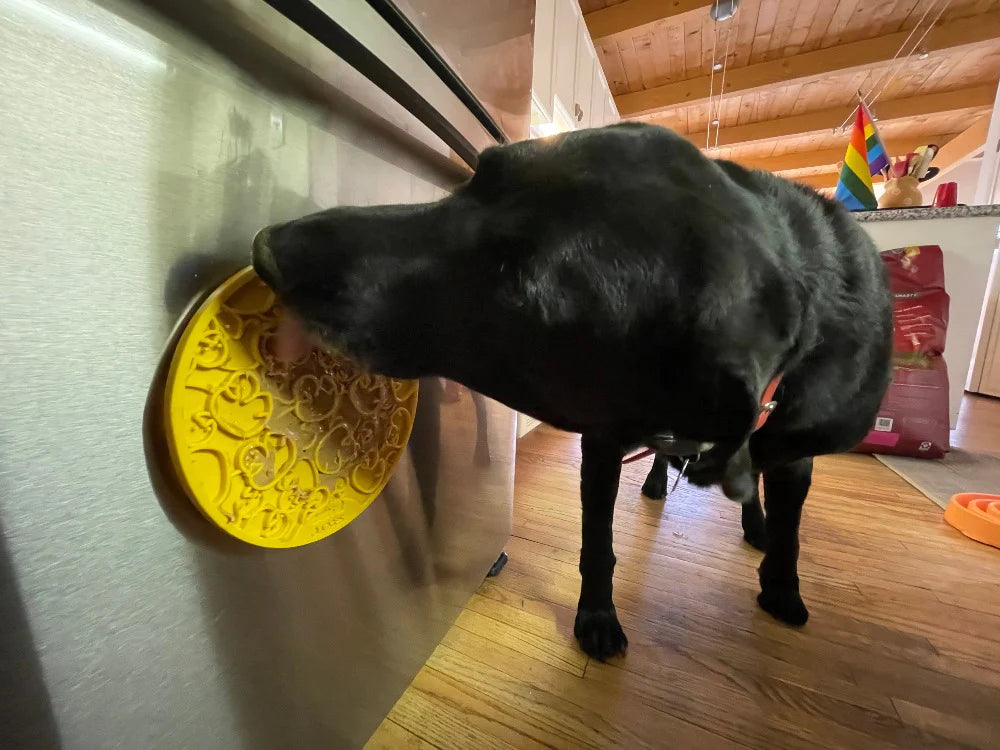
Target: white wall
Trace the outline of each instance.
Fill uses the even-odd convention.
[[[923,205],[931,205],[938,186],[943,183],[953,181],[958,183],[958,204],[976,205],[976,194],[982,163],[982,159],[970,159],[939,176],[920,184],[920,190],[923,197]]]
[[[986,142],[984,150],[983,163],[974,202],[975,204],[986,205],[1000,202],[1000,158],[1000,94],[995,99]]]

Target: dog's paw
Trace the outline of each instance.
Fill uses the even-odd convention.
[[[744,529],[743,537],[746,542],[756,549],[762,552],[766,552],[766,532],[764,528],[751,528]]]
[[[802,626],[808,621],[809,613],[798,592],[793,589],[771,589],[760,592],[757,600],[760,607],[765,611],[780,621],[793,626]]]
[[[665,500],[667,492],[667,479],[661,481],[656,478],[648,477],[642,487],[641,492],[643,496],[652,500]]]
[[[582,650],[590,656],[602,661],[626,653],[628,641],[618,620],[614,606],[604,610],[591,610],[579,609],[575,618],[574,633]]]

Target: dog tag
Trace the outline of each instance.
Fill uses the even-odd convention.
[[[672,486],[670,491],[671,493],[675,491],[680,481],[684,476],[686,472],[688,466],[690,462],[690,458],[686,458]]]
[[[652,436],[646,444],[660,454],[672,456],[691,456],[701,451],[705,444],[686,438],[679,437],[670,433],[663,433]]]

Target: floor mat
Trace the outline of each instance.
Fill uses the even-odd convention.
[[[883,455],[874,456],[880,461],[928,497],[940,507],[945,508],[953,495],[965,492],[1000,493],[1000,458],[990,455],[967,452],[959,449],[953,449],[941,460],[920,459]]]

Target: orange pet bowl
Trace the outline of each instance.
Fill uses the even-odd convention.
[[[945,512],[945,520],[968,537],[985,544],[1000,547],[1000,495],[993,495],[978,493],[962,493],[953,496]]]

